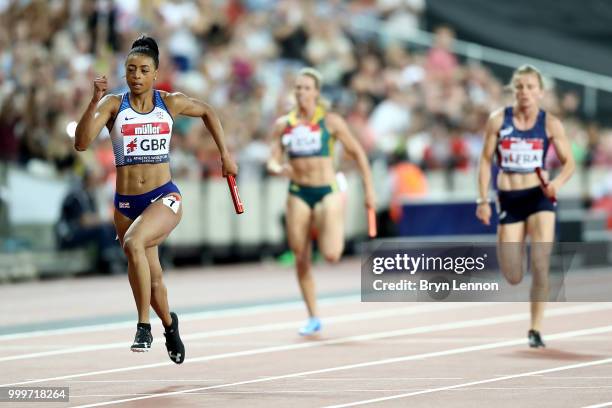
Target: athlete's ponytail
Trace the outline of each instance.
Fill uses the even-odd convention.
[[[148,56],[153,59],[156,70],[159,65],[159,49],[155,39],[152,38],[143,34],[135,40],[129,53],[128,56],[134,54],[140,54]]]

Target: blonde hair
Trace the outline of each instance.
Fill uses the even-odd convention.
[[[298,75],[301,76],[307,76],[313,79],[315,83],[315,87],[319,90],[321,89],[322,80],[322,76],[320,72],[314,68],[310,67],[306,67],[299,70]]]
[[[517,68],[513,73],[510,85],[511,88],[515,80],[519,75],[534,74],[536,75],[541,89],[544,89],[544,80],[542,75],[540,71],[534,66],[529,64],[525,64]]]

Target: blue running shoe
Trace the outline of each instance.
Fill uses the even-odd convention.
[[[313,335],[321,330],[322,327],[320,319],[317,317],[312,317],[310,318],[309,318],[305,326],[304,326],[299,330],[299,334],[303,336],[309,336]]]

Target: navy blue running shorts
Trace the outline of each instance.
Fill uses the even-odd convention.
[[[525,221],[530,215],[542,211],[550,211],[555,212],[555,206],[545,194],[539,186],[527,189],[506,191],[498,191],[498,197],[497,208],[500,224],[507,224]]]
[[[146,193],[138,195],[124,195],[115,193],[114,204],[116,209],[125,216],[133,220],[140,216],[149,205],[166,196],[173,193],[181,194],[178,188],[171,180],[169,182]],[[177,201],[180,197],[176,197]]]

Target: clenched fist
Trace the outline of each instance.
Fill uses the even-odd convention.
[[[106,76],[103,76],[95,78],[94,83],[94,91],[93,100],[94,102],[98,102],[104,95],[108,87],[107,79]]]

